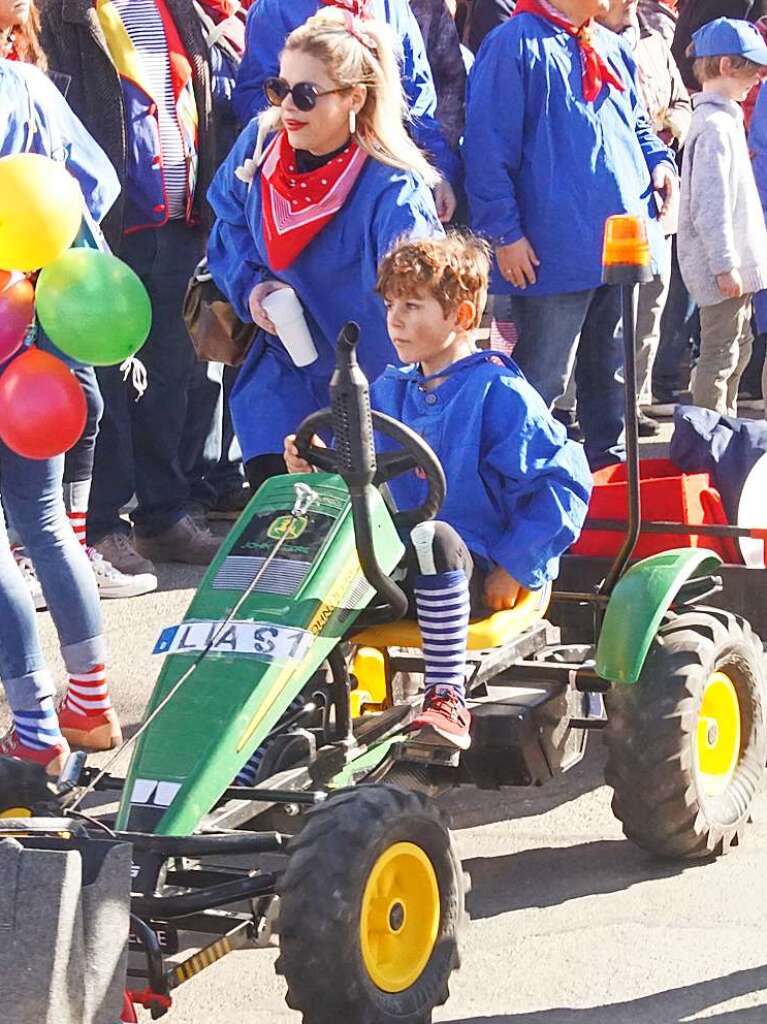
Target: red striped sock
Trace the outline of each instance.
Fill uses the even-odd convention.
[[[79,715],[98,715],[111,708],[111,703],[104,665],[98,664],[83,673],[69,675],[69,683],[64,703],[70,710]]]
[[[71,511],[67,511],[67,516],[71,524],[76,537],[80,544],[85,547],[87,543],[87,512],[83,511]]]

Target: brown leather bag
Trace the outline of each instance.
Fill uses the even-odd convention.
[[[254,323],[245,323],[240,320],[232,306],[218,288],[207,268],[207,261],[203,260],[197,267],[188,285],[183,305],[183,318],[199,361],[220,362],[232,366],[238,366],[242,364],[259,329]]]

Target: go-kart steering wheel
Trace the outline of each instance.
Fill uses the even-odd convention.
[[[398,528],[410,528],[435,516],[442,504],[446,491],[446,481],[441,463],[432,449],[419,435],[396,419],[380,412],[371,411],[373,428],[398,443],[401,448],[376,455],[377,470],[372,482],[374,486],[379,486],[413,469],[420,468],[425,475],[428,489],[424,502],[416,508],[398,511],[392,516]],[[333,416],[330,408],[325,408],[307,416],[298,429],[295,442],[299,455],[317,469],[345,476],[337,450],[311,444],[311,438],[320,430],[333,431]]]

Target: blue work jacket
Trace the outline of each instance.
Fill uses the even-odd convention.
[[[254,286],[264,280],[281,280],[296,290],[319,356],[312,365],[297,369],[277,337],[259,332],[239,373],[230,403],[236,433],[246,460],[261,454],[282,452],[284,436],[294,431],[304,416],[328,404],[328,385],[335,366],[335,342],[342,325],[352,318],[363,328],[357,356],[369,380],[375,379],[397,356],[387,334],[385,308],[375,291],[378,263],[397,239],[442,234],[431,194],[424,182],[411,172],[398,170],[368,158],[344,206],[284,271],[272,271],[263,237],[260,177],[249,186],[234,173],[254,151],[257,128],[254,120],[243,132],[212,184],[207,197],[217,217],[208,244],[208,269],[243,321],[252,322],[247,301]]]
[[[594,45],[624,84],[624,92],[605,84],[594,103],[583,99],[581,56],[575,38],[539,16],[524,14],[515,16],[488,35],[481,48],[469,79],[463,153],[472,227],[499,247],[527,237],[540,260],[536,283],[520,292],[495,270],[491,290],[503,294],[550,295],[591,289],[601,285],[603,232],[607,217],[628,212],[645,219],[656,273],[663,257],[664,240],[651,183],[651,171],[664,160],[675,171],[673,154],[650,130],[637,88],[635,61],[622,37],[595,24],[592,29]]]
[[[372,406],[406,424],[427,441],[442,462],[447,481],[447,496],[437,518],[450,524],[487,569],[499,564],[528,589],[537,589],[558,575],[560,555],[577,539],[586,515],[593,480],[581,445],[567,439],[564,427],[554,420],[540,397],[509,358],[496,352],[478,352],[451,365],[437,376],[445,380],[432,390],[424,388],[425,379],[417,366],[389,367],[371,388]],[[415,507],[425,499],[427,483],[412,472],[393,480],[389,485],[399,508]]]

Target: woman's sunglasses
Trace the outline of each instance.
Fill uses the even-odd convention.
[[[303,112],[307,112],[314,109],[319,98],[326,95],[347,91],[352,87],[348,86],[325,90],[320,90],[318,86],[311,82],[300,82],[292,87],[284,79],[277,77],[269,77],[264,84],[264,89],[266,97],[271,106],[280,107],[288,95],[292,95],[294,103],[297,109]]]

